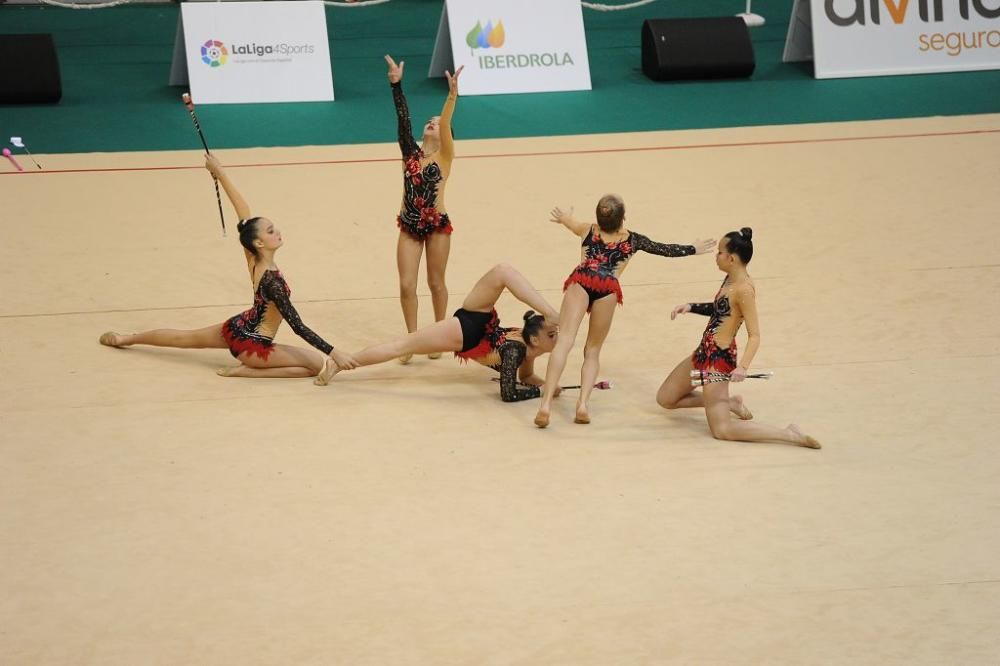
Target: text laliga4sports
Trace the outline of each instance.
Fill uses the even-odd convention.
[[[254,43],[247,44],[234,44],[231,52],[235,55],[254,55],[262,57],[268,55],[281,55],[312,54],[315,50],[314,44],[294,44],[284,43],[261,45]]]

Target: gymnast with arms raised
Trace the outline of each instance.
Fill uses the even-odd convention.
[[[250,207],[235,187],[222,166],[214,156],[207,156],[206,167],[222,185],[240,220],[237,227],[247,262],[254,294],[253,306],[242,313],[234,316],[223,323],[195,330],[158,329],[132,334],[108,332],[99,337],[101,344],[114,347],[145,345],[179,348],[228,348],[241,365],[219,369],[218,374],[230,377],[297,378],[316,376],[327,366],[349,369],[355,365],[349,354],[337,350],[303,323],[290,299],[291,290],[274,262],[274,255],[283,244],[281,234],[269,218],[251,216]],[[287,321],[295,333],[316,349],[309,349],[274,343],[273,339],[282,320]]]
[[[440,115],[430,118],[423,128],[422,146],[418,146],[413,137],[408,106],[402,90],[402,81],[405,62],[397,63],[387,54],[388,74],[398,121],[398,139],[403,161],[403,176],[404,190],[397,222],[399,233],[397,244],[397,263],[400,287],[400,300],[407,332],[417,331],[418,302],[416,288],[420,261],[425,248],[427,253],[427,277],[436,322],[444,320],[447,312],[448,296],[445,274],[450,251],[450,239],[453,229],[445,204],[445,190],[455,153],[451,124],[458,95],[458,80],[462,66],[452,75],[446,71],[449,92]],[[402,355],[399,362],[408,363],[411,355]],[[430,358],[440,358],[440,353],[432,353]]]

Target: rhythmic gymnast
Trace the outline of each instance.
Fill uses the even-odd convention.
[[[239,217],[239,238],[244,250],[254,290],[254,302],[251,308],[223,323],[196,330],[159,329],[133,334],[106,332],[99,339],[101,344],[114,347],[125,347],[139,344],[175,348],[226,348],[241,362],[239,366],[218,369],[218,374],[229,377],[296,378],[315,376],[328,365],[348,369],[355,365],[349,354],[336,350],[304,324],[290,300],[290,289],[274,262],[274,254],[284,244],[281,235],[269,218],[252,217],[249,206],[230,180],[215,156],[207,156],[206,166],[222,185]],[[282,319],[287,321],[295,333],[316,349],[305,349],[272,342]]]
[[[579,221],[556,207],[552,212],[552,221],[563,225],[582,239],[582,261],[565,282],[559,322],[560,337],[547,366],[542,402],[534,421],[538,427],[545,428],[549,423],[553,389],[557,386],[584,315],[591,313],[581,375],[581,390],[576,407],[574,423],[590,424],[588,401],[599,371],[599,355],[610,328],[616,305],[623,302],[619,278],[634,254],[641,251],[666,257],[679,257],[706,253],[715,246],[715,240],[698,240],[692,245],[662,244],[624,228],[625,208],[623,200],[616,195],[605,195],[598,203],[596,211],[597,225]]]
[[[417,331],[418,301],[416,291],[417,277],[422,254],[426,246],[427,258],[427,277],[436,322],[444,320],[447,312],[448,294],[445,275],[450,249],[450,238],[453,228],[445,206],[445,189],[454,157],[454,146],[451,123],[458,94],[458,80],[462,66],[452,75],[446,71],[449,92],[440,116],[432,117],[424,126],[422,147],[418,147],[412,135],[410,116],[401,84],[405,62],[397,63],[387,54],[388,73],[398,120],[398,139],[403,159],[404,190],[397,225],[400,231],[397,244],[397,262],[400,284],[400,300],[407,332]],[[400,363],[408,363],[412,355],[402,355]],[[431,353],[430,358],[440,358],[441,353]]]
[[[557,340],[557,312],[518,271],[506,264],[499,264],[480,278],[452,318],[432,324],[391,342],[374,345],[352,355],[353,361],[359,366],[378,364],[404,355],[454,352],[459,359],[472,360],[499,372],[501,397],[505,403],[540,397],[543,380],[534,373],[534,362],[540,356],[552,350]],[[523,329],[500,327],[495,305],[504,289],[533,309],[525,313]],[[314,380],[317,385],[325,385],[341,368],[331,364]]]
[[[741,396],[729,396],[729,382],[707,383],[700,392],[692,388],[691,370],[728,375],[730,383],[743,381],[760,344],[760,338],[755,285],[746,268],[753,255],[752,229],[744,228],[727,234],[719,246],[715,264],[727,275],[712,302],[677,305],[671,313],[671,318],[690,312],[710,317],[701,341],[692,356],[681,361],[663,382],[657,393],[657,402],[666,409],[704,407],[711,432],[715,439],[752,442],[761,441],[778,441],[815,449],[822,448],[818,441],[802,432],[796,424],[783,428],[748,422],[753,416],[744,405]],[[745,321],[749,341],[741,362],[737,363],[737,348],[735,336]]]

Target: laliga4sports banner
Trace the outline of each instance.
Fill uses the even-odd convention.
[[[810,11],[816,78],[827,78],[987,69],[1000,69],[1000,0],[811,0]]]
[[[464,66],[459,88],[462,95],[582,90],[592,89],[581,5],[579,0],[446,0],[441,17],[429,74],[433,77],[443,76],[445,68],[451,71]]]
[[[183,50],[192,97],[197,104],[216,103],[326,101],[334,100],[327,30],[323,2],[311,0],[299,1],[242,2],[182,2],[174,66],[178,70],[179,50]],[[171,82],[179,81],[183,73],[171,72]]]

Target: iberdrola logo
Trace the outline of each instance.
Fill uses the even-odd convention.
[[[201,47],[201,57],[203,62],[211,67],[219,67],[225,64],[229,54],[227,49],[221,41],[209,39]]]
[[[472,55],[481,70],[502,70],[520,68],[544,68],[568,66],[576,66],[569,51],[533,52],[512,53],[510,47],[500,52],[475,54],[475,49],[498,49],[505,44],[505,32],[502,21],[498,20],[495,25],[489,20],[483,28],[481,21],[477,21],[476,25],[466,36],[466,44],[473,50]],[[899,0],[907,2],[910,0]]]
[[[505,39],[505,32],[503,26],[501,19],[495,27],[489,20],[484,28],[479,20],[475,27],[466,35],[466,42],[469,47],[474,50],[478,48],[498,48],[504,45]]]

